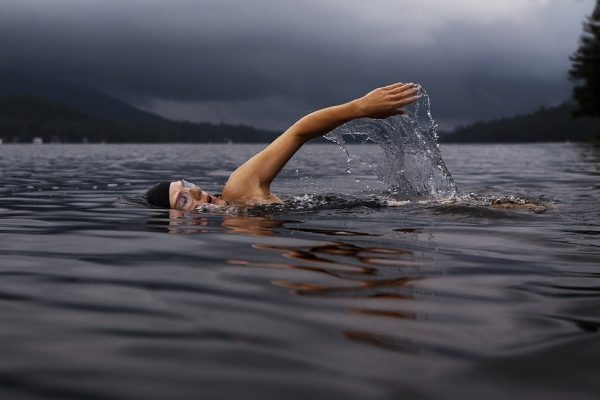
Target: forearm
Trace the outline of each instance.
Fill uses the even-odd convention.
[[[317,137],[324,135],[343,124],[354,119],[362,117],[361,108],[358,102],[355,100],[350,102],[334,106],[319,110],[307,115],[299,120],[289,128],[287,133],[296,136],[303,142],[305,142]]]
[[[262,151],[250,159],[236,170],[230,177],[223,191],[224,198],[229,201],[245,197],[265,197],[270,194],[270,184],[290,158],[309,140],[325,134],[344,123],[360,116],[360,108],[356,101],[319,110],[308,115],[299,120]]]

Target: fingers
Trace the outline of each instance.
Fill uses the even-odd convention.
[[[398,104],[398,107],[402,107],[413,102],[417,100],[421,97],[421,95],[418,91],[414,90],[410,90],[412,91],[408,91],[401,93],[397,94],[390,98],[390,99],[393,103]]]
[[[398,100],[396,104],[396,108],[392,114],[389,115],[404,115],[405,113],[403,109],[402,111],[402,108],[415,102],[420,98],[421,98],[421,95],[414,95],[412,96],[403,98]]]
[[[383,89],[387,89],[388,90],[397,88],[408,84],[400,82],[399,82],[386,86],[384,86]]]
[[[410,84],[406,84],[398,87],[389,91],[389,94],[394,96],[401,95],[413,95],[419,92],[419,86],[411,83]]]
[[[402,99],[400,102],[400,107],[403,107],[412,103],[418,100],[421,96],[422,95],[416,95],[406,98]]]
[[[419,86],[413,83],[398,83],[396,84],[385,87],[386,90],[391,93],[401,92],[407,90],[418,87]]]
[[[407,90],[403,92],[397,93],[395,93],[391,95],[390,96],[391,99],[397,101],[411,97],[417,96],[420,97],[421,95],[417,89],[410,89],[412,90]]]

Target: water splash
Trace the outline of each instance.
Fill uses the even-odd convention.
[[[370,166],[380,181],[384,183],[394,198],[407,200],[418,199],[440,199],[454,197],[459,191],[442,158],[437,139],[436,123],[431,114],[430,100],[425,90],[419,86],[420,100],[404,108],[404,114],[384,119],[360,119],[348,122],[327,134],[325,138],[338,144],[348,157],[347,172],[351,174],[351,161],[356,160],[365,165]],[[355,141],[378,144],[383,154],[371,155],[366,159],[351,154],[344,136],[349,135]]]
[[[512,218],[516,216],[515,212],[538,213],[545,213],[551,206],[548,202],[540,198],[533,198],[522,195],[482,194],[473,193],[459,194],[449,197],[436,199],[398,200],[391,199],[387,196],[361,194],[360,196],[335,193],[324,193],[322,194],[288,195],[281,195],[282,203],[249,205],[231,204],[224,206],[207,205],[211,207],[199,206],[194,210],[199,213],[224,214],[238,216],[270,216],[280,214],[288,215],[319,212],[326,210],[353,210],[353,213],[390,207],[395,208],[410,209],[415,207],[429,209],[438,214],[459,214],[466,217],[487,218]]]

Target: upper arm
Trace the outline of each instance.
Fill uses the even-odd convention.
[[[295,134],[294,129],[290,128],[285,133],[281,135],[264,149],[255,155],[235,170],[230,176],[223,190],[223,198],[228,201],[255,198],[265,198],[270,195],[270,186],[273,180],[289,160],[297,151],[301,147],[304,142],[299,136]]]
[[[235,170],[231,175],[223,190],[223,198],[227,201],[249,199],[267,199],[270,194],[270,184],[289,160],[305,142],[316,137],[323,135],[343,123],[359,116],[356,105],[352,103],[347,103],[342,105],[331,107],[314,112],[302,118],[264,149]]]

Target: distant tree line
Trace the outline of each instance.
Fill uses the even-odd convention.
[[[178,122],[167,120],[153,124],[103,119],[95,117],[40,97],[23,96],[0,97],[0,137],[5,142],[30,142],[38,136],[45,142],[97,142],[116,143],[139,142],[254,142],[268,142],[276,138],[276,132],[261,131],[249,126],[201,123]]]
[[[572,65],[570,72],[570,78],[578,84],[574,88],[573,96],[579,107],[575,112],[575,116],[585,116],[600,117],[600,0],[598,0],[591,16],[587,18],[584,24],[584,31],[580,41],[580,45],[578,49],[571,57]]]
[[[459,127],[452,133],[440,135],[440,142],[502,143],[516,143],[539,142],[589,141],[600,134],[600,122],[592,118],[573,118],[574,105],[566,103],[558,107],[544,108],[530,114],[515,117],[499,119],[485,122],[480,122],[464,127]]]

